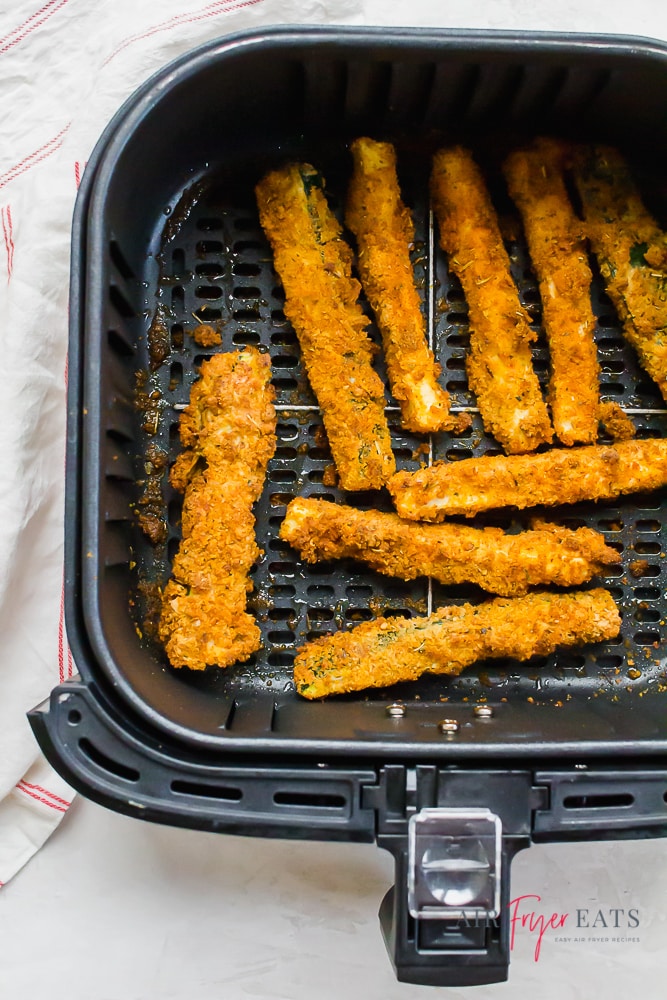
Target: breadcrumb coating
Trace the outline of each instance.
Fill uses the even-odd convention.
[[[537,455],[515,456],[485,456],[463,460],[455,463],[441,462],[413,473],[399,472],[390,480],[389,487],[399,516],[411,520],[441,521],[450,515],[472,516],[481,511],[505,507],[523,508],[540,505],[551,506],[589,500],[611,499],[623,494],[655,489],[667,484],[667,439],[622,440],[611,446],[594,445],[565,449],[553,449]]]
[[[667,236],[644,206],[627,164],[619,152],[610,146],[579,147],[574,156],[574,177],[581,199],[587,233],[598,262],[607,292],[623,324],[624,335],[637,352],[641,365],[658,385],[663,396],[667,401]]]
[[[581,221],[576,216],[565,186],[564,169],[567,150],[563,144],[543,137],[528,147],[513,152],[505,161],[503,169],[510,194],[520,212],[532,264],[539,282],[543,322],[549,345],[551,365],[548,399],[556,436],[566,445],[595,443],[598,429],[599,371],[594,334],[596,323],[591,306],[590,291],[592,279]]]
[[[358,267],[364,290],[376,316],[382,339],[391,389],[400,406],[402,427],[414,432],[424,433],[446,430],[462,430],[471,424],[469,414],[450,414],[451,401],[448,392],[437,382],[440,368],[427,344],[426,327],[410,257],[410,249],[414,242],[414,226],[410,212],[402,200],[396,169],[396,153],[392,144],[361,137],[351,144],[354,168],[348,191],[345,222],[357,239]]]
[[[440,245],[448,255],[450,267],[460,280],[468,303],[470,330],[470,348],[466,363],[469,384],[476,397],[485,430],[496,438],[509,454],[528,452],[553,439],[553,430],[532,361],[531,344],[537,336],[530,326],[530,318],[521,305],[494,209],[481,172],[468,150],[460,147],[439,150],[434,157],[431,178],[431,196],[439,228]]]
[[[372,366],[374,346],[366,333],[367,319],[358,302],[360,285],[351,275],[352,252],[341,236],[341,227],[329,208],[322,190],[322,179],[310,164],[293,164],[267,174],[255,188],[261,224],[273,249],[274,262],[286,295],[284,311],[297,333],[308,377],[317,398],[342,489],[353,491],[381,487],[396,469],[384,407],[384,385]]]
[[[602,588],[588,591],[559,594],[541,591],[517,598],[496,598],[476,606],[468,604],[438,608],[429,618],[382,618],[363,623],[352,629],[314,640],[301,648],[294,661],[294,679],[297,692],[307,699],[392,685],[399,682],[415,680],[425,673],[458,675],[467,667],[481,660],[506,657],[521,661],[536,655],[547,655],[560,648],[601,641],[615,637],[620,629],[620,616],[611,595]]]
[[[260,633],[253,617],[246,611],[247,593],[253,588],[248,573],[261,552],[256,544],[252,506],[262,491],[267,465],[275,450],[275,414],[269,356],[251,347],[237,352],[217,354],[202,364],[200,379],[193,385],[190,401],[180,418],[180,439],[185,448],[173,466],[170,478],[173,487],[185,492],[182,516],[182,540],[173,562],[172,575],[163,592],[159,632],[172,666],[201,670],[210,665],[224,667],[246,659],[260,647]]]
[[[585,527],[574,530],[544,523],[517,534],[508,534],[496,527],[477,528],[456,524],[417,524],[400,519],[396,514],[362,510],[317,499],[296,498],[288,505],[279,536],[294,547],[305,561],[311,563],[340,558],[355,558],[381,573],[408,581],[427,574],[444,584],[475,583],[488,592],[509,596],[523,595],[534,585],[554,584],[570,586],[586,582],[606,565],[617,564],[622,559],[618,552],[606,545],[602,534]]]

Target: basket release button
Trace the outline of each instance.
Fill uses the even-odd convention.
[[[497,917],[500,913],[502,824],[499,816],[484,808],[426,808],[410,817],[408,832],[408,910],[415,919],[445,919],[475,921]]]

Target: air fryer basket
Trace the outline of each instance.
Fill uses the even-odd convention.
[[[32,713],[31,721],[46,751],[77,788],[117,808],[162,821],[252,833],[375,839],[397,856],[397,888],[415,877],[406,840],[409,817],[436,806],[446,827],[451,808],[489,809],[502,820],[502,858],[494,875],[506,906],[510,856],[531,839],[665,833],[665,595],[663,492],[545,512],[565,524],[595,526],[623,555],[623,564],[604,576],[624,618],[619,640],[522,664],[497,661],[454,678],[426,677],[410,685],[312,704],[297,697],[290,679],[294,651],[303,641],[383,612],[411,616],[447,603],[481,599],[476,588],[448,588],[424,579],[406,585],[349,562],[307,566],[277,536],[287,501],[299,494],[391,508],[385,495],[349,495],[324,484],[331,459],[254,204],[253,187],[265,170],[291,159],[308,160],[324,174],[332,206],[340,211],[350,170],[349,141],[362,133],[396,142],[402,191],[417,223],[414,256],[430,338],[455,406],[473,411],[473,426],[462,434],[420,438],[401,431],[392,399],[386,400],[398,468],[499,451],[484,431],[466,382],[467,315],[463,294],[437,245],[426,193],[430,153],[445,141],[469,143],[485,167],[503,224],[521,298],[540,330],[540,294],[497,169],[504,151],[537,133],[613,143],[627,154],[650,208],[667,225],[666,145],[667,49],[647,40],[400,30],[284,29],[209,44],[162,71],[126,103],[102,137],[86,171],[75,218],[72,268],[66,582],[68,632],[81,679],[54,691],[49,709]],[[179,538],[180,501],[164,474],[178,450],[177,421],[206,352],[190,336],[198,322],[212,323],[222,334],[222,351],[255,344],[270,352],[277,395],[278,445],[255,516],[263,555],[255,569],[251,605],[262,630],[263,648],[248,664],[200,673],[172,670],[146,622]],[[440,921],[413,919],[399,890],[383,907],[383,918],[399,976],[416,981],[474,983],[502,978],[507,961],[506,921],[484,927],[481,938],[458,937]],[[641,436],[664,436],[667,416],[659,391],[639,368],[597,274],[593,286],[603,398],[617,400],[631,415]],[[165,544],[152,545],[139,525],[147,510],[165,520]],[[479,521],[515,529],[528,521],[514,512],[498,512]],[[542,334],[533,353],[541,380],[548,375],[548,355]],[[145,503],[157,487],[158,504]]]

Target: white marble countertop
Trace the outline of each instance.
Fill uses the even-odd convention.
[[[458,1000],[625,1000],[628,996],[664,1000],[667,870],[665,841],[534,846],[514,859],[512,897],[537,895],[520,903],[520,914],[569,914],[562,930],[546,929],[535,961],[539,929],[517,928],[508,984],[443,991],[396,982],[380,933],[376,908],[393,878],[393,860],[374,846],[250,839],[171,829],[120,816],[79,799],[49,842],[22,873],[0,892],[0,996],[9,1000],[41,996],[54,1000],[222,1000],[408,1000],[437,995]]]

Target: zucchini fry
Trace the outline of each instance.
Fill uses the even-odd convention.
[[[294,164],[266,175],[255,188],[261,222],[273,249],[275,266],[286,294],[285,313],[297,332],[308,377],[318,401],[341,486],[346,490],[380,488],[396,468],[384,408],[384,386],[372,366],[374,346],[365,333],[367,321],[357,300],[361,286],[351,275],[351,250],[341,237],[341,227],[330,210],[322,190],[322,179],[309,164]]]
[[[428,574],[444,584],[474,583],[489,592],[506,596],[525,595],[531,585],[555,584],[569,586],[586,582],[606,565],[620,562],[620,553],[605,545],[603,536],[590,528],[580,528],[574,531],[554,525],[540,524],[532,530],[509,535],[497,527],[477,528],[456,524],[414,524],[401,519],[396,514],[362,510],[315,499],[298,498],[289,503],[279,536],[292,545],[308,563],[340,558],[355,558],[378,572],[405,580]]]
[[[173,562],[172,576],[163,591],[159,633],[172,666],[201,670],[210,665],[227,666],[246,659],[260,647],[260,633],[253,617],[246,610],[247,593],[253,588],[248,573],[260,553],[255,538],[252,506],[261,493],[269,460],[275,451],[275,415],[269,356],[251,347],[237,352],[216,354],[202,365],[200,379],[193,387],[189,404],[180,418],[180,435],[184,448],[173,467],[170,478],[174,487],[185,492],[182,520],[182,541]]]
[[[576,151],[574,159],[574,177],[581,199],[587,232],[604,280],[607,292],[623,324],[624,335],[637,352],[641,365],[657,384],[663,396],[667,401],[667,237],[644,206],[626,163],[617,150],[609,147],[585,147]]]
[[[422,313],[409,250],[414,240],[414,225],[409,211],[402,201],[396,170],[396,155],[393,145],[359,137],[351,146],[354,168],[348,192],[346,224],[356,237],[358,249],[358,267],[364,290],[374,311],[382,337],[391,390],[400,405],[403,427],[413,432],[424,433],[446,430],[461,430],[470,425],[470,416],[450,414],[450,396],[436,381],[440,368],[427,344],[425,319]]]
[[[667,439],[622,440],[611,446],[585,446],[568,449],[553,449],[537,455],[515,456],[483,456],[454,463],[440,462],[412,473],[398,472],[390,481],[389,488],[399,516],[411,520],[440,521],[451,515],[473,516],[480,511],[511,506],[520,509],[540,505],[568,504],[586,500],[611,499],[623,494],[655,489],[667,484]]]
[[[461,282],[469,306],[470,342],[467,370],[470,387],[476,396],[485,429],[497,439],[509,454],[528,452],[553,439],[553,430],[532,361],[531,343],[536,337],[529,324],[530,318],[520,303],[517,289],[511,277],[508,256],[503,243],[496,216],[480,170],[466,149],[455,147],[435,153],[431,178],[431,196],[439,226],[440,244],[449,256],[450,266]]]
[[[543,321],[550,347],[551,369],[548,397],[556,436],[566,445],[596,443],[599,414],[599,369],[596,346],[593,335],[596,323],[591,307],[590,292],[592,276],[588,263],[582,224],[576,216],[566,190],[563,176],[565,147],[554,140],[539,139],[529,147],[511,153],[503,167],[510,194],[521,214],[531,260],[538,279],[543,311]]]
[[[426,673],[457,675],[477,661],[506,657],[521,661],[536,655],[547,655],[560,648],[601,641],[615,637],[620,630],[620,616],[611,595],[602,588],[588,591],[559,594],[540,592],[517,598],[497,598],[475,606],[468,604],[438,608],[431,617],[414,619],[382,618],[363,623],[353,629],[317,639],[303,646],[294,660],[294,679],[297,693],[310,699],[373,687],[384,687],[400,682],[414,680]]]

